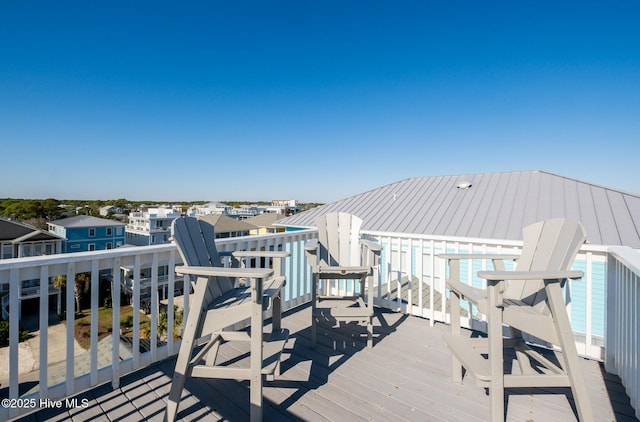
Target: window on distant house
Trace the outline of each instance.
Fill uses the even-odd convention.
[[[107,242],[106,245],[106,249],[112,249],[112,244],[111,242]]]
[[[106,235],[108,236],[112,236],[112,228],[106,228]]]
[[[89,228],[89,237],[95,237],[95,228]]]
[[[11,245],[3,245],[2,248],[2,255],[1,259],[8,259],[13,258],[13,246]]]
[[[88,250],[91,251],[95,251],[95,244],[89,244],[88,246]]]

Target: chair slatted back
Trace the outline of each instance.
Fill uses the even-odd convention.
[[[523,250],[517,264],[517,270],[526,271],[557,271],[570,270],[577,253],[586,240],[586,235],[582,225],[578,222],[563,218],[556,218],[535,223],[523,228]],[[508,299],[517,299],[531,306],[538,308],[540,312],[546,313],[546,294],[543,280],[528,280],[524,282],[509,282],[505,290],[504,297]]]
[[[214,227],[210,224],[204,221],[191,217],[179,217],[173,221],[171,226],[172,236],[175,241],[184,265],[192,266],[221,267],[222,265],[221,260],[216,248]],[[209,289],[214,298],[219,296],[234,288],[234,281],[230,279],[221,277],[216,277],[216,283],[209,283]]]
[[[361,265],[360,229],[362,225],[362,221],[359,217],[343,212],[325,214],[314,221],[318,229],[319,243],[319,262],[321,266],[357,266]]]

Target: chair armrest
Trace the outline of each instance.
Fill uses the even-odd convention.
[[[437,256],[440,258],[450,260],[476,259],[487,259],[494,260],[498,259],[509,260],[516,260],[521,256],[516,254],[438,254]]]
[[[291,254],[290,252],[282,251],[236,251],[232,252],[232,256],[240,258],[241,257],[258,257],[279,258],[285,258],[290,256]]]
[[[478,277],[491,281],[496,281],[509,280],[513,281],[522,280],[549,280],[578,279],[582,278],[584,274],[582,271],[480,271],[478,273]]]
[[[309,239],[305,244],[304,249],[305,247],[305,252],[310,253],[315,255],[316,253],[319,241],[318,239]]]
[[[379,254],[381,253],[382,247],[380,243],[371,240],[365,239],[361,239],[360,242],[363,245],[368,249],[374,253]]]
[[[242,278],[240,277],[259,279],[264,279],[273,275],[273,270],[265,268],[231,268],[215,267],[193,266],[177,266],[174,271],[178,274],[184,274],[200,276],[213,277],[217,276],[221,277]]]

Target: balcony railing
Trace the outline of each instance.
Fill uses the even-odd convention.
[[[176,312],[173,305],[181,303],[184,321],[189,311],[189,295],[175,297],[175,285],[180,282],[171,270],[166,278],[167,298],[160,297],[160,286],[165,284],[164,276],[159,276],[159,267],[181,264],[175,245],[161,245],[0,261],[0,283],[9,283],[9,303],[18,304],[21,281],[39,279],[42,285],[55,275],[66,275],[69,281],[79,272],[89,272],[91,276],[90,344],[84,366],[74,352],[75,305],[73,283],[67,283],[64,293],[67,317],[64,332],[66,351],[63,374],[56,379],[49,364],[40,364],[36,375],[30,374],[37,387],[25,392],[20,390],[20,383],[27,375],[19,373],[19,306],[9,306],[10,330],[8,376],[1,384],[9,383],[9,399],[55,399],[68,396],[108,381],[117,387],[121,376],[177,353],[180,342],[169,335],[161,341],[159,302],[166,304],[166,333],[174,333]],[[638,310],[638,283],[640,260],[638,252],[623,248],[609,253],[607,248],[584,245],[573,268],[585,271],[584,279],[569,283],[565,288],[572,325],[579,353],[590,358],[605,360],[608,370],[619,374],[625,384],[634,408],[638,410]],[[517,253],[521,248],[521,242],[493,241],[371,232],[366,234],[383,245],[380,280],[373,292],[376,305],[427,318],[430,324],[448,321],[448,299],[443,287],[447,269],[437,254],[454,252],[467,253]],[[318,235],[312,229],[266,235],[216,240],[220,250],[283,250],[291,253],[282,266],[282,272],[287,278],[283,308],[287,310],[310,301],[311,272],[304,253],[304,242]],[[98,339],[99,286],[101,273],[112,272],[112,337]],[[121,300],[121,270],[124,266],[133,270],[132,299],[133,314],[131,336],[126,338],[119,336]],[[469,261],[462,266],[461,275],[471,285],[483,286],[475,274],[489,265],[482,261]],[[148,339],[142,337],[142,284],[150,284],[150,306]],[[50,309],[47,288],[40,291],[39,309],[31,311],[39,315],[39,327],[48,327]],[[39,362],[48,362],[49,330],[39,329]],[[482,329],[484,323],[473,307],[465,306],[467,327]],[[26,413],[29,409],[0,409],[0,420]],[[105,342],[111,356],[106,360],[98,355],[98,350],[104,350]],[[348,290],[354,287],[349,283],[335,284],[334,289]],[[140,276],[148,269],[152,272],[149,283]]]
[[[610,250],[608,266],[607,301],[607,325],[605,369],[609,372],[616,374],[620,377],[628,395],[632,406],[635,410],[636,417],[640,419],[640,360],[639,356],[640,340],[640,253],[625,247],[615,247]]]

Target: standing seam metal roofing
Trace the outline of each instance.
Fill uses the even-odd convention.
[[[335,202],[277,221],[276,225],[295,227],[313,227],[316,216],[335,211],[343,211],[357,215],[364,220],[363,230],[386,232],[492,239],[521,240],[522,227],[534,222],[550,218],[565,217],[579,220],[585,228],[589,243],[604,245],[624,245],[640,249],[640,196],[626,193],[542,171],[513,172],[421,177],[406,179]],[[472,186],[466,189],[456,187],[463,182],[470,182]]]

